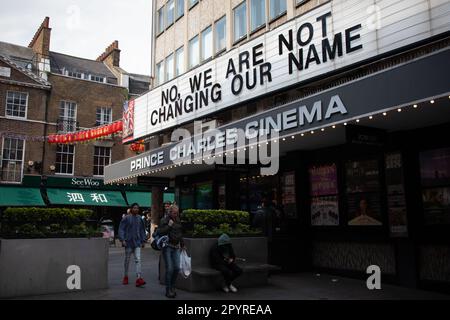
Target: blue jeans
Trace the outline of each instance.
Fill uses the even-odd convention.
[[[162,249],[162,253],[164,260],[166,269],[165,275],[165,279],[166,287],[168,290],[172,289],[175,285],[178,275],[180,271],[180,253],[181,253],[180,249],[168,246]]]
[[[140,278],[142,273],[141,268],[141,249],[140,247],[134,248],[126,247],[125,250],[125,258],[124,267],[125,271],[124,276],[128,276],[129,262],[130,264],[131,255],[135,256],[134,257],[135,262],[136,266],[136,274],[137,278]]]

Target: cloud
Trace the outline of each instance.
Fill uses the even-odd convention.
[[[121,51],[121,67],[130,72],[146,74],[150,74],[151,22],[151,11],[152,3],[148,0],[82,0],[72,1],[62,0],[58,1],[50,0],[35,1],[31,0],[16,0],[3,3],[0,13],[0,40],[21,45],[27,46],[31,40],[35,32],[45,16],[50,16],[50,25],[52,29],[51,50],[71,55],[92,59],[96,59],[104,50],[110,44],[115,40],[119,41]]]

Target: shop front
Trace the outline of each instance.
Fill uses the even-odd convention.
[[[448,134],[450,127],[450,30],[448,22],[437,31],[438,17],[422,12],[415,17],[423,22],[423,33],[418,33],[407,9],[408,1],[400,1],[397,14],[387,14],[395,8],[386,8],[379,28],[369,29],[364,24],[358,25],[358,13],[351,19],[334,1],[306,14],[295,23],[291,21],[243,45],[136,100],[134,137],[138,139],[173,130],[174,142],[104,168],[106,184],[123,183],[138,178],[152,180],[165,179],[175,186],[175,200],[181,208],[246,210],[253,216],[263,204],[273,209],[268,233],[270,262],[282,266],[284,271],[321,271],[365,278],[368,266],[379,265],[385,281],[412,287],[450,288],[450,204],[450,159]],[[195,136],[183,136],[177,129],[195,121],[212,122],[220,124],[212,130],[194,129]],[[209,104],[198,98],[191,109],[186,109],[186,101],[208,89],[222,91]],[[261,79],[254,84],[246,78],[255,70]],[[230,122],[227,112],[237,114]]]
[[[262,202],[270,202],[275,209],[271,229],[271,262],[282,266],[285,271],[325,271],[363,278],[368,265],[379,265],[386,280],[408,286],[449,286],[448,269],[450,258],[450,244],[447,236],[450,225],[449,203],[450,147],[446,133],[450,128],[450,76],[444,67],[450,60],[449,47],[360,78],[279,107],[237,121],[216,129],[216,133],[225,137],[230,130],[241,129],[246,133],[269,127],[277,132],[276,137],[270,135],[254,143],[247,139],[246,144],[236,147],[236,141],[231,141],[207,156],[192,149],[189,160],[180,161],[173,156],[180,147],[180,143],[163,147],[108,167],[106,173],[108,183],[119,183],[138,176],[171,179],[175,184],[175,200],[182,209],[195,208],[220,208],[246,210],[254,214]],[[272,150],[279,149],[279,170],[275,175],[264,176],[258,164],[237,164],[238,151],[242,152],[249,161],[251,149],[261,149],[268,142]],[[136,166],[136,161],[144,163],[155,155],[161,160],[156,165]],[[303,111],[304,106],[313,116],[307,122]],[[224,160],[208,164],[209,157]],[[235,160],[227,165],[227,158]]]
[[[96,221],[102,221],[109,220],[113,222],[116,235],[122,216],[126,213],[129,206],[134,203],[139,204],[143,212],[150,210],[152,206],[152,193],[147,187],[130,184],[126,184],[105,185],[102,179],[79,177],[56,177],[34,176],[29,175],[24,177],[22,185],[18,186],[10,186],[5,185],[0,187],[0,210],[12,207],[43,207],[66,208],[86,208],[91,210],[95,213],[92,218]],[[164,194],[163,198],[164,202],[174,202],[174,194],[168,190]]]

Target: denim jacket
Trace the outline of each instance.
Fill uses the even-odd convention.
[[[142,219],[139,215],[133,216],[135,215],[127,215],[121,222],[119,228],[119,239],[122,241],[126,241],[126,247],[131,248],[137,248],[142,246],[146,241],[146,236],[145,227],[144,223]]]

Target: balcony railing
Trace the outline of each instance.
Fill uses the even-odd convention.
[[[58,119],[57,124],[58,133],[67,133],[76,132],[79,128],[79,122],[78,122],[75,120],[62,119]]]

